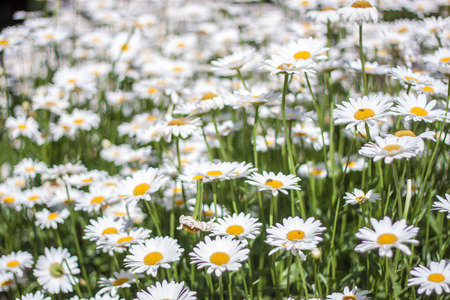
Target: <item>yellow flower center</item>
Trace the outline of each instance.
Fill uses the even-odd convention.
[[[337,10],[333,7],[324,7],[320,10],[323,11],[334,11]]]
[[[7,46],[9,43],[9,41],[5,39],[0,39],[0,46]]]
[[[224,174],[222,172],[217,170],[212,170],[214,171],[208,171],[206,174],[210,176],[219,176]]]
[[[133,240],[133,237],[129,236],[125,236],[127,237],[123,237],[117,240],[117,244],[121,244],[120,245],[122,244],[130,241]]]
[[[290,63],[285,63],[287,64],[282,64],[277,67],[277,69],[282,70],[289,69],[291,65]]]
[[[125,44],[121,46],[121,50],[124,52],[128,50],[129,50],[129,45],[127,44]]]
[[[83,119],[75,119],[74,122],[76,124],[81,124],[85,122]]]
[[[318,176],[316,175],[320,175],[324,172],[320,169],[316,169],[312,170],[311,174],[312,172],[312,174]]]
[[[193,176],[192,180],[198,180],[206,178],[205,177],[201,175],[196,175],[194,176]]]
[[[402,146],[397,144],[390,144],[385,146],[381,149],[389,152],[398,150],[402,148]]]
[[[174,67],[173,70],[175,72],[179,72],[183,71],[183,68],[179,67]]]
[[[373,6],[367,1],[359,0],[361,1],[355,1],[351,6],[351,7],[356,8],[370,8]]]
[[[55,262],[50,265],[49,270],[50,276],[54,278],[59,278],[63,276],[64,274],[64,269],[62,265],[62,264]]]
[[[13,280],[9,279],[10,280],[7,280],[1,283],[1,287],[8,286],[8,285],[12,285],[13,284]]]
[[[151,88],[150,88],[146,91],[150,94],[153,94],[159,91],[158,90],[158,89],[153,87]]]
[[[211,263],[215,264],[220,266],[228,263],[230,259],[230,257],[227,253],[218,251],[220,252],[215,252],[211,255],[209,259]]]
[[[100,204],[104,199],[105,201],[105,197],[101,196],[99,196],[92,198],[93,199],[89,202],[92,204]]]
[[[391,244],[395,243],[398,239],[396,236],[396,235],[390,233],[387,233],[380,235],[377,240],[378,244],[383,245],[387,244]]]
[[[14,203],[15,199],[14,197],[5,197],[3,200],[3,202],[8,203]]]
[[[424,117],[422,116],[428,116],[428,112],[424,109],[420,107],[414,107],[412,108],[411,108],[410,112],[418,116]]]
[[[147,265],[154,265],[163,259],[163,254],[157,251],[153,252],[151,252],[145,255],[143,262]]]
[[[306,51],[300,51],[296,53],[295,53],[293,57],[293,58],[298,59],[305,59],[303,60],[310,58],[311,56],[310,52]]]
[[[441,58],[440,61],[446,63],[450,63],[450,57],[443,57],[445,58]]]
[[[355,200],[360,203],[363,202],[365,202],[368,197],[364,196],[359,196],[358,198],[357,196]]]
[[[30,201],[34,201],[39,199],[40,197],[36,195],[32,196],[31,196],[27,199]]]
[[[357,120],[364,120],[375,116],[375,112],[372,109],[368,108],[362,108],[357,110],[354,114],[354,118]]]
[[[27,172],[31,172],[35,171],[35,167],[28,167],[30,168],[26,168],[25,171]]]
[[[346,296],[345,296],[341,299],[346,300],[356,300],[356,297],[352,295],[348,295]]]
[[[210,216],[214,214],[212,210],[207,210],[209,211],[204,211],[204,215],[206,216]]]
[[[208,100],[213,98],[217,96],[217,95],[212,92],[208,92],[204,94],[203,94],[201,98],[201,100]]]
[[[150,187],[150,185],[146,183],[142,183],[138,185],[133,189],[133,195],[135,196],[139,196],[144,194]]]
[[[443,282],[445,280],[445,276],[439,273],[433,273],[429,275],[427,279],[432,282],[437,282],[435,283]]]
[[[12,268],[16,267],[21,264],[20,263],[20,262],[16,260],[13,260],[9,262],[6,264],[7,267]]]
[[[108,227],[110,228],[107,228],[102,231],[102,235],[113,234],[119,233],[118,232],[118,230],[117,229],[113,227]]]
[[[182,206],[184,203],[183,199],[179,199],[174,201],[174,205],[178,206]]]
[[[407,136],[416,137],[416,136],[413,131],[407,130],[399,130],[401,131],[397,131],[394,135],[398,137]]]
[[[127,278],[119,278],[115,280],[112,284],[112,286],[119,286],[129,281],[129,279]]]
[[[417,81],[419,80],[413,77],[407,76],[403,77],[407,80],[412,80]]]
[[[175,119],[171,120],[168,124],[170,126],[179,126],[186,125],[186,122],[182,119]]]
[[[425,86],[421,88],[423,89],[422,90],[426,92],[434,92],[434,89],[430,86]]]
[[[80,181],[84,183],[89,183],[93,181],[93,178],[87,178]]]
[[[230,225],[226,230],[227,233],[231,235],[238,235],[243,233],[244,232],[244,228],[240,225]]]
[[[401,28],[396,32],[400,33],[404,33],[408,31],[408,28],[407,27],[403,27]]]
[[[299,240],[304,238],[305,237],[305,233],[303,231],[299,230],[292,230],[287,233],[286,238],[291,241],[294,240]]]
[[[18,125],[18,128],[23,130],[24,129],[28,128],[27,127],[26,124],[22,124]]]
[[[267,179],[265,183],[265,185],[269,186],[274,189],[275,189],[279,188],[283,186],[283,183],[279,181],[271,179]]]
[[[60,215],[57,213],[52,212],[54,213],[50,213],[48,217],[49,220],[52,220],[58,217]]]
[[[184,230],[190,233],[197,233],[200,229],[194,227],[194,228],[189,227],[185,225],[182,225]]]

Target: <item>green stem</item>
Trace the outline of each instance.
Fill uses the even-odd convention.
[[[364,95],[367,96],[368,94],[368,88],[367,77],[365,69],[365,60],[363,50],[363,27],[362,22],[359,26],[359,47],[360,57],[363,79],[364,91]]]
[[[258,117],[259,105],[255,105],[255,115],[253,131],[253,148],[254,164],[256,169],[258,169],[258,163],[257,146],[256,139],[257,135],[258,121]]]
[[[197,218],[200,214],[201,206],[202,208],[203,192],[203,182],[202,180],[198,180],[197,183],[197,189],[196,202],[194,210],[192,217],[193,219],[197,219]]]
[[[220,146],[220,150],[223,161],[224,160],[228,161],[229,159],[229,158],[227,154],[225,145],[221,135],[220,134],[218,128],[214,110],[211,110],[211,114],[214,127],[216,135],[216,137],[219,142]]]
[[[285,135],[286,146],[288,154],[288,161],[289,171],[290,173],[295,175],[295,168],[293,160],[291,144],[291,138],[289,134],[287,122],[285,108],[286,110],[286,96],[288,92],[289,76],[289,74],[285,74],[283,87],[282,94],[282,102],[281,107],[282,119],[283,127]]]

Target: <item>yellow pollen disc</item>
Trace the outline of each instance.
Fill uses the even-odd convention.
[[[307,0],[303,1],[302,0],[301,5],[304,5],[302,6],[307,5],[309,4],[309,1],[305,1]]]
[[[121,238],[117,240],[117,244],[121,244],[120,245],[125,242],[128,242],[134,239],[132,238],[134,237],[128,236]]]
[[[184,204],[184,201],[181,199],[174,201],[174,203],[176,206],[180,206]]]
[[[54,35],[53,37],[53,34],[48,34],[43,37],[46,39],[53,39]]]
[[[401,131],[397,131],[394,135],[398,137],[407,136],[416,137],[416,136],[413,131],[407,130],[399,130]]]
[[[282,64],[277,67],[277,69],[283,70],[288,69],[290,68],[291,64],[287,63],[286,64]],[[285,65],[286,67],[286,68],[284,67]]]
[[[153,252],[151,252],[144,256],[143,262],[147,265],[154,265],[163,259],[163,254],[157,251]]]
[[[5,197],[3,200],[3,202],[8,203],[14,203],[15,199],[14,197]]]
[[[186,125],[186,122],[182,119],[175,119],[171,120],[168,124],[170,126],[179,126]]]
[[[305,233],[303,231],[299,230],[292,230],[287,233],[286,238],[291,241],[294,240],[299,240],[304,238],[305,237]]]
[[[341,299],[346,300],[356,300],[356,296],[350,295],[346,295],[348,296],[345,296]]]
[[[156,118],[156,116],[154,115],[150,115],[145,119],[148,121],[154,121]]]
[[[426,86],[422,87],[422,91],[423,90],[426,92],[434,92],[434,89],[430,86]]]
[[[446,63],[450,63],[450,57],[445,57],[441,59],[440,60],[440,61]]]
[[[69,130],[70,129],[69,126],[65,125],[60,126],[65,130]]]
[[[183,68],[179,67],[176,67],[174,68],[173,69],[174,72],[179,72],[183,71]]]
[[[345,162],[343,166],[346,167],[344,166],[350,167],[354,166],[356,163],[357,162],[351,161],[347,164]]]
[[[78,81],[75,79],[70,79],[66,81],[69,83],[75,83]]]
[[[138,185],[133,189],[133,195],[135,196],[139,196],[144,194],[150,187],[150,185],[146,183],[142,183]]]
[[[129,48],[128,44],[125,44],[121,46],[121,50],[124,51],[130,50],[129,49]]]
[[[185,147],[184,150],[184,152],[191,152],[195,150],[197,148],[193,147]]]
[[[413,77],[407,76],[403,77],[407,80],[412,80],[417,81],[419,80]]]
[[[114,215],[115,217],[126,216],[127,215],[126,212],[116,212]]]
[[[176,47],[181,48],[185,46],[185,44],[184,43],[180,43],[176,45],[178,46]]]
[[[356,8],[370,8],[373,6],[367,1],[359,0],[361,1],[355,1],[351,6],[351,7]]]
[[[58,217],[60,215],[57,213],[50,213],[48,217],[49,220],[52,220]]]
[[[208,171],[206,174],[210,176],[217,176],[222,175],[224,174],[220,171],[216,171],[212,170],[214,171]]]
[[[209,210],[210,211],[204,211],[204,215],[206,216],[210,216],[213,215],[213,211]]]
[[[409,30],[407,29],[409,28],[403,27],[401,28],[396,32],[401,33],[403,33]]]
[[[90,202],[92,204],[100,204],[104,199],[105,201],[105,197],[101,196],[97,196],[97,197],[92,198]]]
[[[119,286],[129,281],[129,279],[127,278],[119,278],[115,280],[112,284],[112,286]]]
[[[230,259],[230,257],[227,253],[223,252],[214,252],[210,257],[209,259],[211,263],[215,264],[220,266],[228,263]]]
[[[390,144],[385,146],[381,149],[389,152],[398,150],[402,148],[402,146],[397,144]]]
[[[26,124],[21,124],[17,126],[19,127],[17,128],[22,129],[26,129],[27,128]]]
[[[157,88],[152,88],[154,87],[150,88],[146,91],[150,94],[153,94],[159,91],[158,90]]]
[[[313,175],[321,175],[323,172],[323,170],[319,169],[314,169],[312,172]]]
[[[27,199],[30,201],[34,201],[39,199],[41,197],[34,195],[36,196],[31,196]]]
[[[279,181],[270,179],[267,179],[265,183],[265,185],[269,186],[274,189],[279,188],[283,186],[283,183]]]
[[[309,135],[307,133],[303,132],[298,132],[294,134],[299,137],[305,136]]]
[[[7,267],[12,268],[17,267],[20,263],[19,261],[15,260],[11,261],[6,264]]]
[[[13,284],[13,280],[9,279],[11,280],[7,280],[1,283],[1,287],[8,286],[8,285],[12,285]]]
[[[76,124],[81,124],[85,122],[83,119],[75,119],[74,122]]]
[[[89,178],[81,180],[81,182],[85,183],[89,183],[93,181],[93,178]]]
[[[142,127],[138,125],[134,125],[133,127],[132,125],[132,130],[137,130],[141,128]]]
[[[190,233],[196,233],[201,229],[195,228],[191,228],[185,225],[182,225],[184,230]]]
[[[205,177],[201,175],[196,175],[194,176],[193,176],[192,180],[195,180],[204,179]]]
[[[3,39],[0,40],[0,45],[2,46],[6,46],[10,43],[8,42],[10,41]]]
[[[28,167],[30,168],[26,168],[25,171],[27,172],[31,172],[35,171],[35,167]]]
[[[387,233],[380,235],[377,240],[378,244],[382,245],[387,244],[391,244],[395,243],[398,239],[396,236],[396,235],[390,233]]]
[[[354,114],[354,118],[357,120],[364,120],[375,116],[375,112],[372,109],[368,108],[362,108],[357,110]]]
[[[424,109],[420,107],[414,107],[412,108],[411,108],[410,112],[418,116],[424,117],[422,116],[428,116],[428,112]]]
[[[293,58],[298,59],[307,59],[311,57],[311,56],[310,52],[306,51],[300,51],[296,53],[295,53],[293,57]]]
[[[432,282],[437,282],[435,283],[443,282],[445,280],[445,276],[439,273],[433,273],[429,275],[427,279]]]
[[[357,196],[355,200],[358,202],[365,202],[368,197],[364,196],[359,196],[358,198]]]
[[[108,227],[110,228],[105,228],[107,229],[103,230],[102,235],[113,234],[119,233],[118,232],[118,230],[117,229],[113,227]]]
[[[208,92],[204,94],[203,94],[201,98],[201,100],[207,100],[212,99],[217,96],[217,95],[212,92]]]
[[[227,233],[231,235],[238,235],[243,233],[244,232],[244,228],[240,225],[230,225],[226,230]]]
[[[323,11],[335,11],[336,9],[332,7],[324,7],[320,10]]]

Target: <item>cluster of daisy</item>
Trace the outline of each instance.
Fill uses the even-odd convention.
[[[447,0],[430,1],[308,0],[264,1],[136,0],[76,0],[63,2],[46,1],[45,11],[16,13],[23,23],[0,30],[0,148],[0,291],[12,299],[45,300],[58,296],[73,300],[96,299],[173,299],[228,298],[262,299],[264,293],[273,298],[298,296],[340,299],[401,298],[415,294],[450,293],[450,267],[448,250],[450,209],[448,165],[450,76],[450,18],[443,13],[450,7]],[[408,11],[415,18],[390,20],[398,13],[406,16]]]

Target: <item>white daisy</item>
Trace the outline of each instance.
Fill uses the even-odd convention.
[[[0,272],[11,272],[15,274],[19,277],[22,277],[24,268],[31,268],[33,264],[33,256],[29,253],[25,251],[19,251],[17,252],[13,252],[7,255],[0,256]]]
[[[438,195],[436,195],[439,201],[435,201],[433,204],[433,209],[435,210],[439,210],[439,212],[443,212],[448,214],[446,218],[450,219],[450,194],[445,194],[445,199],[442,197]]]
[[[372,191],[374,190],[370,190],[366,193],[365,193],[361,190],[355,188],[353,192],[354,193],[350,193],[346,192],[346,196],[344,196],[345,201],[346,199],[346,203],[345,205],[349,204],[354,205],[358,204],[362,204],[368,201],[371,202],[376,202],[376,201],[381,199],[379,194]]]
[[[166,268],[170,268],[169,262],[179,261],[181,254],[184,250],[178,245],[177,240],[166,236],[167,237],[157,237],[147,240],[143,243],[131,246],[129,252],[124,261],[126,267],[131,268],[131,273],[146,273],[156,278],[158,267]]]
[[[382,256],[392,257],[393,253],[391,249],[393,247],[397,248],[409,256],[411,251],[404,243],[418,244],[419,242],[413,238],[417,235],[419,228],[412,225],[408,226],[407,225],[404,219],[398,221],[393,224],[389,217],[385,216],[383,219],[379,221],[371,217],[371,223],[374,229],[374,231],[366,227],[360,229],[358,233],[356,233],[356,237],[362,240],[362,244],[359,244],[354,251],[363,252],[379,248],[379,255]]]
[[[291,189],[298,190],[302,190],[297,184],[301,179],[291,174],[285,175],[280,172],[277,174],[270,172],[263,171],[262,175],[258,173],[253,173],[246,178],[250,179],[245,182],[257,186],[259,189],[259,191],[271,191],[273,196],[277,196],[279,191],[285,194],[289,193],[285,190]]]
[[[140,227],[142,228],[132,229],[128,231],[122,231],[116,234],[108,234],[104,236],[104,238],[97,241],[97,249],[101,250],[104,252],[109,252],[111,256],[115,252],[122,253],[128,249],[131,245],[144,242],[150,235],[151,230]]]
[[[208,268],[207,271],[208,274],[214,273],[217,277],[221,276],[224,271],[237,271],[243,266],[240,264],[248,259],[249,249],[245,248],[245,244],[238,240],[234,240],[231,236],[221,237],[217,237],[212,241],[210,237],[206,236],[204,241],[199,242],[189,255],[191,258],[191,264],[198,264],[197,269]]]
[[[317,247],[317,244],[322,241],[322,237],[320,235],[326,228],[320,226],[322,225],[320,220],[316,220],[312,217],[308,218],[306,221],[297,216],[295,217],[290,217],[283,219],[282,224],[279,223],[267,229],[267,236],[266,243],[276,247],[268,253],[270,255],[280,250],[290,251],[294,255],[299,255],[304,260],[307,258],[301,250],[311,250]]]
[[[21,176],[25,178],[31,178],[31,179],[35,178],[37,174],[42,173],[47,169],[47,167],[45,163],[34,160],[30,158],[25,158],[15,166],[13,171],[14,175]]]
[[[387,121],[386,117],[390,114],[389,110],[393,103],[387,100],[387,98],[380,94],[373,94],[356,99],[349,98],[349,100],[337,105],[337,107],[334,111],[333,118],[335,119],[334,124],[347,124],[346,129],[348,129],[354,126],[360,126],[366,124],[373,127],[377,121]]]
[[[386,164],[391,163],[394,159],[398,159],[409,158],[414,157],[420,153],[422,148],[421,147],[422,145],[417,138],[406,136],[401,137],[397,137],[393,135],[389,135],[384,138],[378,136],[374,138],[376,143],[371,142],[364,145],[358,152],[360,155],[368,157],[373,157],[374,161],[379,161],[377,160],[383,159]]]
[[[343,293],[331,293],[333,294],[327,296],[327,299],[332,300],[351,300],[349,299],[356,300],[367,300],[371,298],[369,297],[365,296],[371,292],[366,290],[365,290],[357,292],[358,287],[357,289],[356,285],[351,291],[347,286],[344,289]]]
[[[5,292],[9,291],[9,289],[15,286],[16,286],[14,279],[14,274],[10,272],[0,272],[0,292]]]
[[[397,98],[397,106],[393,110],[396,115],[404,116],[406,121],[412,120],[417,122],[418,121],[424,121],[430,123],[436,121],[441,121],[444,117],[445,111],[441,109],[432,109],[436,106],[437,102],[435,99],[427,103],[427,98],[425,94],[419,94],[416,98],[412,93],[408,94],[404,93],[401,97]]]
[[[43,293],[41,291],[37,291],[35,294],[29,293],[25,295],[22,295],[20,299],[18,298],[15,299],[17,300],[51,300],[51,297],[45,297]]]
[[[241,212],[238,216],[235,212],[233,215],[222,218],[217,220],[217,223],[214,223],[214,227],[212,231],[212,235],[216,235],[236,237],[240,240],[246,241],[246,238],[251,239],[255,239],[258,234],[260,233],[259,229],[262,224],[258,222],[258,218],[253,218],[251,215]]]
[[[45,290],[52,294],[72,292],[73,290],[73,285],[78,282],[78,278],[72,276],[71,274],[76,275],[80,273],[77,262],[78,258],[75,256],[71,256],[67,249],[55,248],[45,248],[45,255],[39,256],[34,270],[33,274],[37,279],[38,283],[43,286],[44,290]]]
[[[438,262],[431,261],[429,268],[424,266],[420,265],[416,267],[412,270],[410,272],[413,277],[408,280],[408,286],[419,285],[418,293],[421,294],[425,293],[428,297],[433,292],[439,295],[444,291],[448,294],[450,291],[450,263],[448,263],[443,259]]]
[[[135,300],[162,300],[166,299],[189,300],[193,300],[197,299],[195,291],[191,291],[184,287],[184,282],[178,283],[172,281],[169,283],[165,280],[161,283],[156,281],[155,285],[148,287],[146,291],[139,291],[136,296]]]
[[[338,11],[343,21],[347,21],[354,22],[358,24],[362,24],[364,22],[369,23],[378,21],[378,12],[377,8],[372,5],[370,1],[362,0],[358,0],[353,2],[351,6],[340,8]]]
[[[163,125],[158,129],[164,137],[167,142],[170,142],[172,139],[172,137],[179,137],[183,139],[187,138],[196,131],[199,130],[202,123],[199,118],[169,118],[164,125]]]
[[[65,208],[60,211],[55,211],[53,212],[45,208],[41,211],[36,213],[36,218],[35,225],[40,227],[41,229],[50,228],[56,229],[58,226],[58,224],[63,224],[70,214],[69,209]]]
[[[122,218],[117,219],[114,215],[106,215],[95,220],[91,219],[89,223],[85,228],[85,234],[83,237],[84,239],[88,239],[92,241],[96,241],[100,239],[104,239],[106,235],[112,234],[116,234],[120,232],[125,229],[126,220]]]
[[[133,274],[125,270],[121,270],[118,272],[114,272],[113,277],[109,278],[101,277],[98,283],[100,290],[96,294],[101,295],[107,294],[111,296],[115,296],[118,292],[119,289],[126,288],[130,288],[131,284],[135,283],[135,279]]]

